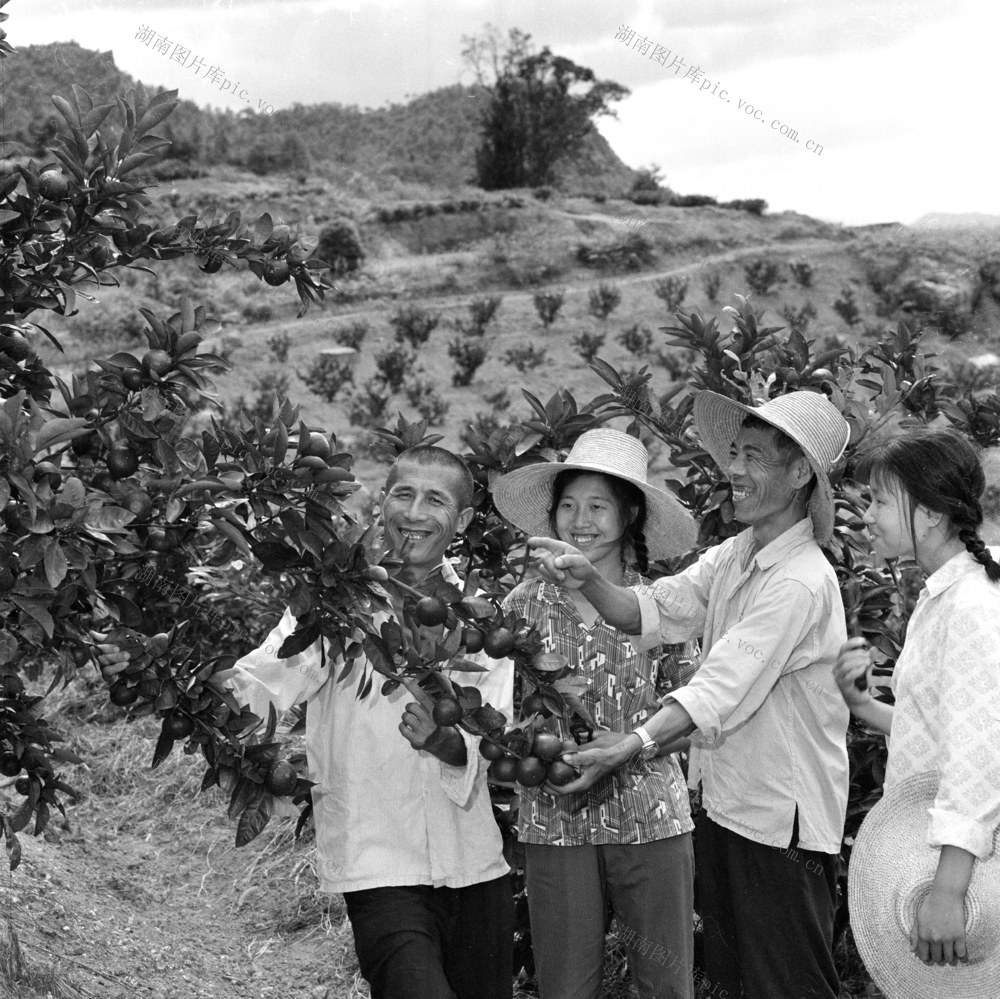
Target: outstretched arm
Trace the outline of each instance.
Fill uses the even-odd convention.
[[[580,551],[570,544],[554,539],[538,537],[533,537],[528,540],[529,549],[534,549],[540,573],[546,581],[570,589],[579,589],[581,593],[607,622],[627,634],[638,634],[641,628],[641,621],[638,598],[632,590],[612,583],[598,571]]]

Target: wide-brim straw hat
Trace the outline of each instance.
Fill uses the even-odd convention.
[[[546,462],[522,467],[499,477],[492,487],[493,500],[500,514],[529,536],[550,536],[549,510],[552,504],[554,479],[562,471],[575,470],[605,474],[629,482],[644,493],[646,501],[646,520],[643,528],[650,558],[657,559],[683,554],[693,549],[697,535],[697,523],[677,498],[647,482],[648,453],[644,445],[636,438],[612,428],[599,428],[582,433],[563,462]]]
[[[835,513],[833,492],[829,476],[835,464],[841,459],[850,437],[850,427],[839,411],[824,395],[805,391],[788,393],[755,407],[744,405],[718,393],[703,391],[696,394],[694,401],[694,420],[703,445],[724,472],[731,462],[731,448],[747,415],[753,415],[779,430],[798,445],[815,473],[816,483],[810,498],[808,511],[813,523],[814,537],[822,545],[832,538]]]
[[[851,853],[848,887],[851,928],[859,951],[872,978],[889,999],[997,999],[1000,995],[1000,854],[996,832],[990,857],[976,860],[965,901],[968,962],[954,965],[925,965],[910,949],[909,934],[920,906],[935,877],[941,849],[927,845],[929,811],[937,797],[938,777],[932,772],[903,779],[891,787],[865,818]]]

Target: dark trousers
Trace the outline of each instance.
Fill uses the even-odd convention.
[[[703,813],[697,821],[695,836],[696,878],[696,903],[703,920],[705,951],[703,983],[711,996],[726,999],[837,999],[839,983],[832,956],[833,930],[839,857],[799,848],[796,825],[789,848],[781,849],[756,843],[716,824]]]
[[[361,972],[370,985],[372,999],[511,999],[512,987],[514,919],[512,891],[508,875],[497,879],[458,889],[425,886],[387,887],[344,893]]]

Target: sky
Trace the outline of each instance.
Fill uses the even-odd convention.
[[[481,32],[487,24],[527,31],[534,41],[632,90],[612,118],[599,119],[598,128],[630,167],[658,165],[671,189],[726,199],[763,197],[772,211],[792,210],[847,225],[914,221],[931,213],[1000,213],[995,38],[1000,32],[1000,5],[988,0],[631,0],[134,0],[9,0],[5,28],[13,45],[73,40],[90,49],[112,52],[117,66],[146,83],[179,88],[180,96],[201,105],[267,110],[325,101],[375,108],[472,78],[462,59],[463,37]],[[207,79],[213,65],[225,73],[216,84]],[[221,92],[222,79],[229,79],[235,94]]]

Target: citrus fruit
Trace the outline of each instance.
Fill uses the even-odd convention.
[[[141,389],[143,385],[143,379],[142,374],[138,369],[130,368],[124,371],[122,375],[122,381],[126,388],[131,391],[137,391]]]
[[[301,454],[307,456],[313,456],[325,459],[329,457],[332,453],[331,447],[327,439],[322,433],[316,432],[310,432],[308,439],[304,443],[302,449]]]
[[[539,732],[535,736],[532,746],[532,754],[547,763],[552,761],[563,752],[562,740],[556,735],[548,732]]]
[[[545,703],[541,694],[534,692],[526,697],[522,702],[522,713],[526,716],[533,714],[538,714],[544,718],[550,717],[551,713]]]
[[[139,467],[139,459],[138,455],[129,444],[119,442],[113,446],[107,457],[108,470],[112,478],[116,480],[124,479],[136,473]]]
[[[21,777],[16,780],[14,786],[16,792],[22,795],[27,796],[30,792],[30,780],[26,777]]]
[[[185,738],[191,735],[194,729],[194,724],[191,718],[178,712],[174,712],[165,716],[162,727],[162,734],[174,740]]]
[[[270,765],[265,777],[265,785],[272,794],[281,795],[288,795],[294,792],[298,778],[296,770],[290,762],[283,760],[277,760]]]
[[[555,786],[563,786],[576,779],[579,775],[575,769],[570,765],[560,760],[556,760],[549,765],[548,770],[548,781]]]
[[[497,659],[506,657],[513,651],[515,642],[513,633],[507,627],[500,627],[484,635],[483,648],[491,658]]]
[[[54,170],[49,170],[42,173],[39,180],[39,192],[48,200],[59,200],[65,197],[69,190],[68,182],[61,172]]]
[[[546,764],[535,756],[529,755],[518,761],[516,768],[516,781],[524,787],[537,787],[545,781],[547,769]]]
[[[7,777],[13,777],[20,773],[22,766],[17,756],[11,752],[7,752],[0,755],[0,775]]]
[[[154,373],[161,376],[169,371],[173,366],[173,361],[169,353],[160,349],[155,349],[147,352],[142,356],[141,363],[144,371],[148,373]]]
[[[0,337],[0,352],[1,352],[15,361],[21,361],[26,359],[31,353],[31,346],[28,340],[20,333],[15,330],[10,333]]]
[[[506,783],[511,783],[515,781],[517,776],[518,761],[510,757],[504,756],[492,762],[488,769],[488,777],[494,781]]]
[[[136,491],[129,494],[124,501],[124,506],[135,515],[136,520],[147,520],[152,511],[153,507],[152,501],[146,493],[141,491]]]
[[[437,597],[430,596],[420,599],[417,603],[415,609],[415,617],[419,624],[426,626],[435,626],[445,622],[448,612],[448,608],[445,602]]]
[[[137,687],[129,687],[125,682],[119,682],[110,687],[109,694],[109,699],[111,703],[117,706],[124,707],[131,705],[138,699],[139,693]]]
[[[480,754],[486,759],[492,761],[499,760],[505,756],[505,752],[503,748],[495,742],[482,739],[479,745]]]
[[[461,706],[455,698],[445,697],[435,703],[432,713],[435,723],[439,726],[453,726],[461,720],[463,713]]]
[[[265,266],[263,276],[265,282],[273,286],[278,286],[284,283],[288,280],[290,273],[290,269],[287,263],[281,260],[271,260]]]
[[[482,632],[473,627],[464,627],[462,633],[462,643],[466,652],[471,654],[476,653],[482,650],[484,645],[484,640]]]

